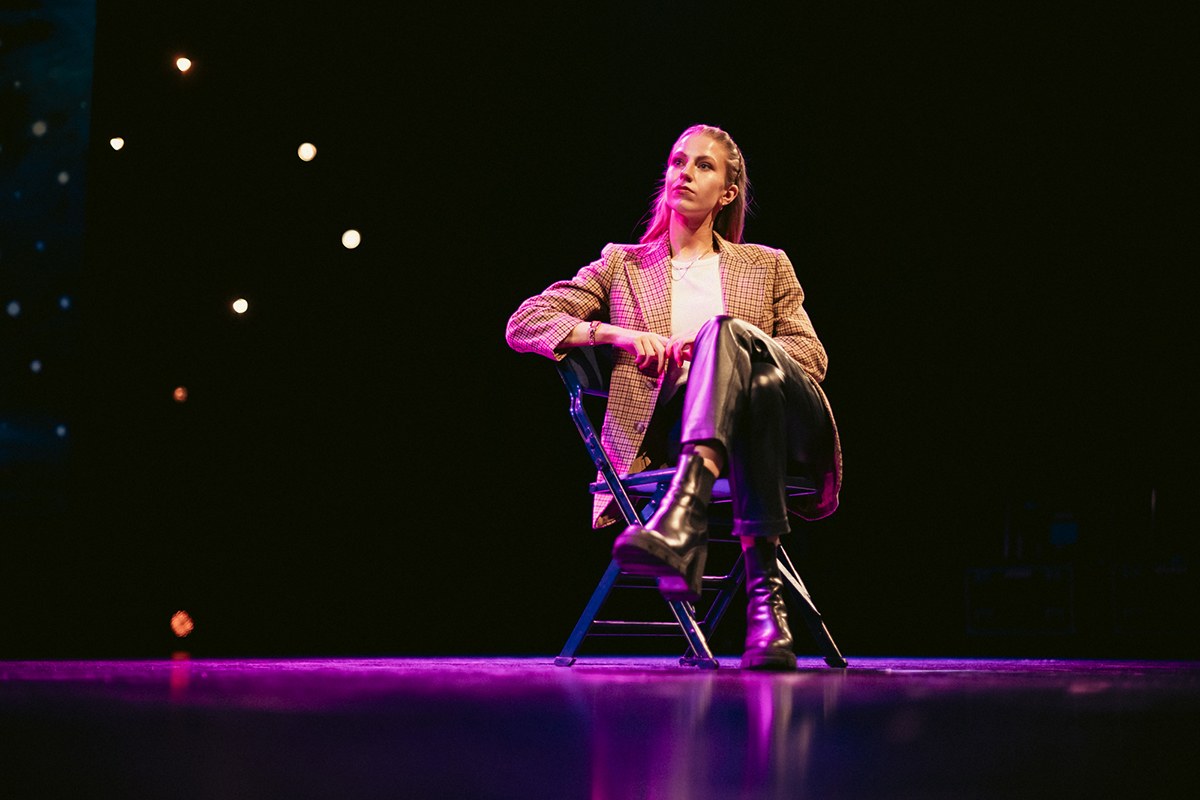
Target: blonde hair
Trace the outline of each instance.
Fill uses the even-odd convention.
[[[698,124],[685,129],[676,140],[675,144],[690,135],[702,134],[711,138],[723,146],[726,153],[725,173],[728,185],[736,185],[738,189],[735,199],[718,211],[713,224],[714,229],[722,238],[735,243],[742,243],[750,189],[745,162],[740,149],[727,132],[716,126]],[[667,196],[666,175],[665,170],[656,195],[648,214],[651,218],[639,242],[644,243],[657,240],[669,231],[670,211],[666,204]]]

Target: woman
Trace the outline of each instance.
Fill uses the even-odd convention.
[[[834,422],[820,384],[828,358],[802,305],[804,293],[783,251],[742,242],[749,185],[744,157],[730,136],[715,126],[697,125],[685,130],[672,148],[648,228],[637,245],[607,244],[598,260],[522,303],[507,324],[507,341],[513,349],[561,359],[571,347],[606,344],[613,346],[614,363],[601,439],[619,474],[678,462],[671,486],[659,509],[645,525],[629,525],[616,539],[613,554],[625,572],[657,576],[660,590],[668,599],[698,600],[706,555],[707,508],[715,478],[725,474],[731,482],[733,529],[745,552],[748,624],[743,669],[794,669],[796,664],[776,556],[779,536],[789,531],[784,477],[804,473],[815,481],[817,494],[794,501],[790,510],[808,520],[827,516],[836,509],[841,477],[840,446]],[[595,528],[614,521],[608,496],[598,496],[593,515]]]

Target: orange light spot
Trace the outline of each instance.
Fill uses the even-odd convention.
[[[188,397],[188,391],[186,387],[182,386],[177,386],[173,392],[173,397],[176,402],[181,403],[185,402]]]
[[[183,638],[187,636],[193,631],[195,626],[193,621],[189,614],[185,611],[179,609],[172,617],[170,623],[171,628],[177,637]]]

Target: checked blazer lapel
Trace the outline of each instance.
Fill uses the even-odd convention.
[[[669,243],[665,237],[646,250],[639,262],[627,267],[627,274],[643,320],[648,331],[667,337],[671,336],[671,287],[669,263]]]
[[[764,263],[753,263],[746,256],[742,248],[723,239],[718,236],[722,290],[726,313],[762,327],[762,309],[767,307],[765,296],[768,283],[768,265]]]
[[[744,247],[729,242],[714,234],[719,249],[722,290],[726,313],[761,327],[768,321],[762,319],[762,309],[768,307],[769,264],[760,259],[749,259]],[[669,337],[671,333],[672,285],[669,266],[670,252],[668,240],[664,237],[647,250],[638,262],[627,267],[627,272],[639,312],[648,331]]]

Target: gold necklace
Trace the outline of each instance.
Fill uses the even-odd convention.
[[[676,281],[682,280],[690,269],[700,258],[711,254],[711,250],[709,253],[701,253],[697,255],[683,267],[681,268],[676,265],[673,258],[671,260],[671,269],[672,279]],[[682,270],[677,275],[676,272],[677,270]]]

